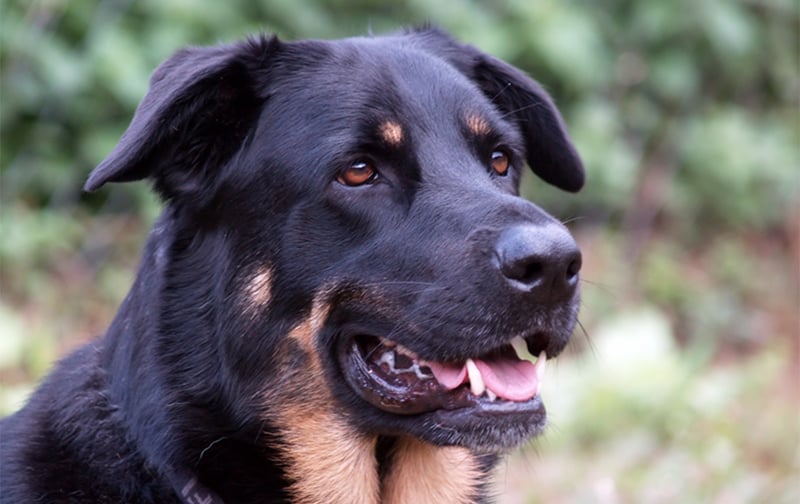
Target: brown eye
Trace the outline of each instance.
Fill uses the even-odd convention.
[[[354,163],[340,174],[337,180],[341,184],[349,186],[360,186],[374,181],[378,175],[373,164],[368,161],[359,161]]]
[[[491,159],[491,165],[493,170],[499,175],[503,176],[507,174],[510,162],[508,155],[504,152],[500,150],[496,150],[492,152]]]

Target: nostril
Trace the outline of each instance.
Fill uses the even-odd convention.
[[[530,293],[544,301],[561,299],[574,293],[582,263],[581,253],[569,233],[557,226],[517,226],[505,230],[499,237],[495,247],[498,269],[510,286],[516,290]]]
[[[581,269],[582,265],[582,259],[579,254],[578,257],[572,260],[569,264],[566,271],[566,277],[567,281],[573,281],[578,275]]]
[[[544,265],[539,261],[534,258],[526,257],[513,260],[506,258],[501,261],[501,272],[506,278],[522,282],[527,284],[535,282],[540,278],[544,270]]]
[[[527,265],[525,272],[523,276],[520,280],[525,283],[532,283],[536,281],[542,277],[544,271],[544,267],[542,263],[537,261],[534,261]]]

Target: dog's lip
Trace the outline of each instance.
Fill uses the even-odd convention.
[[[398,415],[413,415],[436,412],[444,417],[457,419],[464,414],[471,417],[475,412],[484,415],[539,414],[544,418],[544,410],[538,394],[546,358],[543,352],[536,364],[527,361],[527,344],[518,336],[516,348],[506,344],[488,353],[456,363],[443,363],[428,361],[418,358],[415,353],[392,341],[376,336],[357,335],[341,348],[340,359],[344,374],[351,387],[360,397],[381,410]],[[533,381],[506,388],[503,383],[503,373],[520,374],[519,379]],[[524,348],[523,354],[519,353],[521,344]]]

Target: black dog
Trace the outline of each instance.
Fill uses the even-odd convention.
[[[580,252],[563,225],[518,195],[519,176],[526,162],[545,181],[572,192],[583,186],[584,171],[555,107],[541,87],[517,69],[430,28],[384,37],[286,43],[263,37],[232,45],[182,50],[161,65],[120,144],[92,173],[85,187],[92,192],[107,183],[150,179],[166,207],[149,237],[136,281],[106,334],[61,361],[20,412],[2,421],[2,503],[270,503],[456,503],[488,500],[490,470],[502,452],[541,432],[546,415],[538,392],[543,363],[563,350],[576,322]]]

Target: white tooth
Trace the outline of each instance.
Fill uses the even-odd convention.
[[[543,378],[546,366],[547,358],[546,352],[542,351],[539,356],[535,364],[535,369],[537,380],[540,384]]]
[[[383,353],[378,361],[379,364],[386,364],[393,373],[395,370],[395,356],[393,350],[388,350]]]
[[[412,371],[416,374],[417,378],[421,380],[427,380],[433,378],[433,376],[422,371],[420,366],[419,364],[415,362],[410,369]]]
[[[497,396],[491,389],[487,388],[486,389],[486,394],[490,401],[494,402],[497,398]]]
[[[535,363],[536,359],[529,351],[527,344],[523,338],[519,336],[517,336],[510,341],[511,346],[512,346],[517,356],[521,360],[527,360],[531,362],[531,363]]]
[[[486,388],[478,368],[472,359],[467,359],[466,363],[470,384],[470,390],[476,397],[480,397],[485,392]]]

